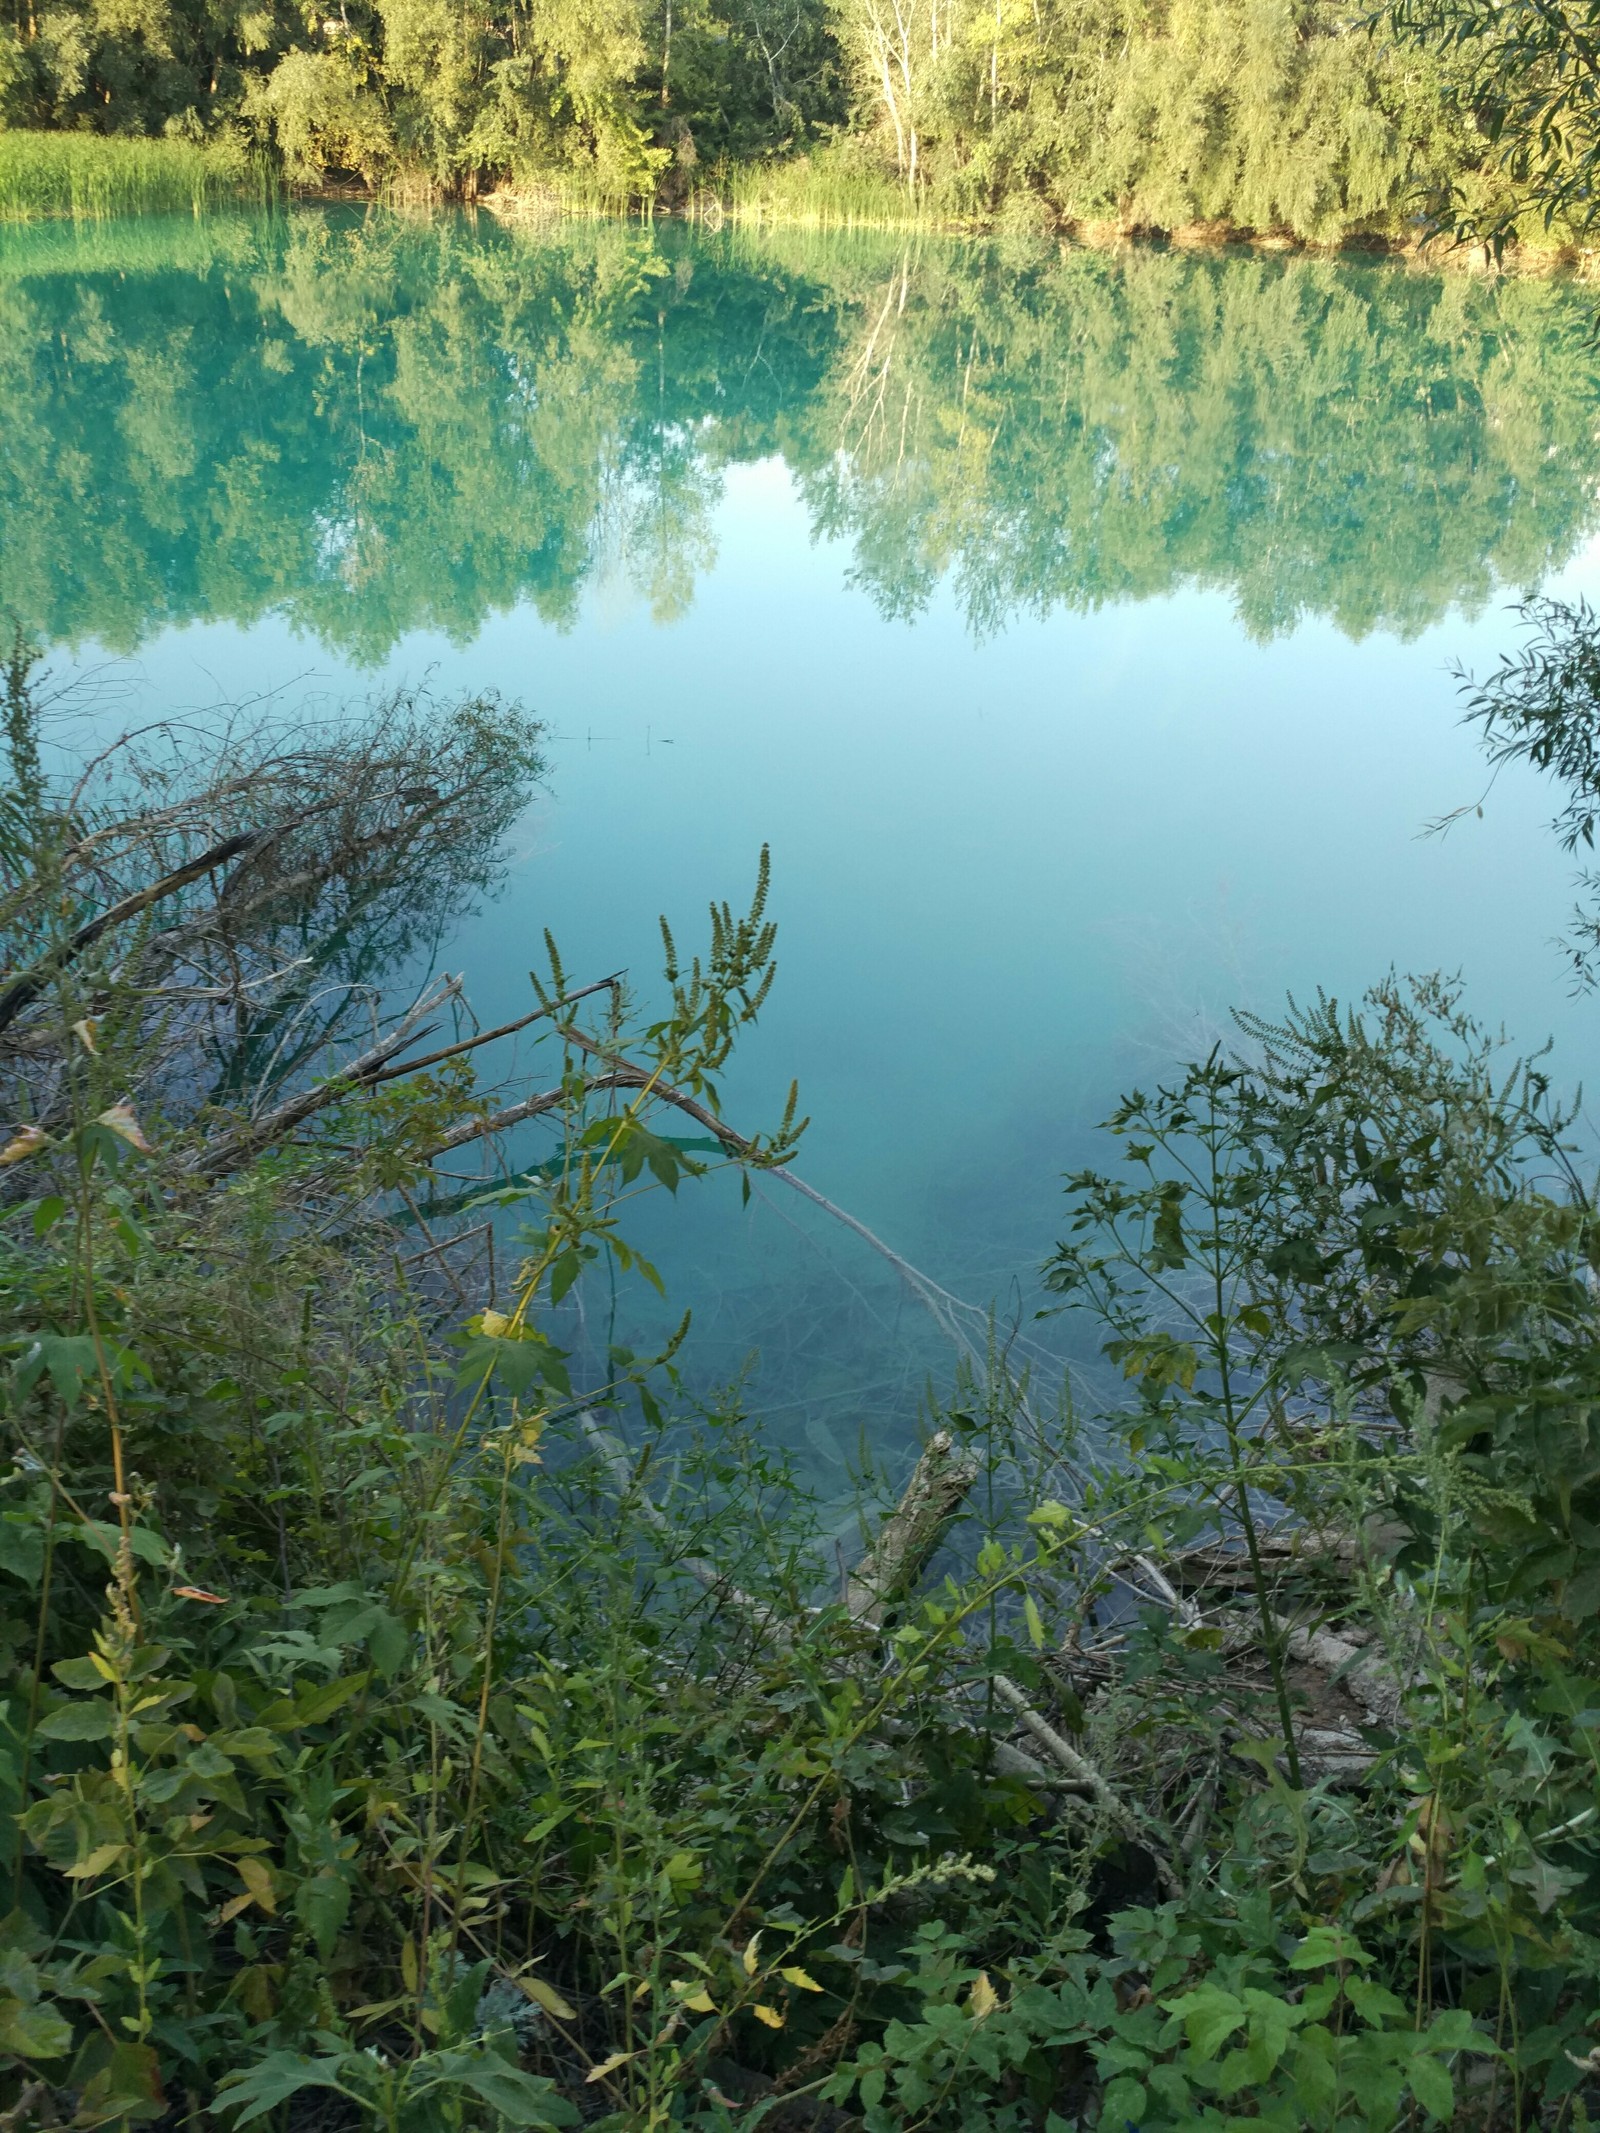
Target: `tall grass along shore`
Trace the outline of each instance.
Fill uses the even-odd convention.
[[[0,131],[0,219],[25,220],[48,217],[102,219],[129,213],[196,212],[240,198],[266,199],[274,185],[266,163],[229,137],[201,144],[179,140],[11,130]]]

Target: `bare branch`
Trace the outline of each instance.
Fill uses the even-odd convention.
[[[1144,1818],[1110,1785],[1096,1765],[1071,1746],[1028,1701],[1021,1689],[1005,1674],[993,1676],[996,1693],[1065,1776],[1087,1793],[1099,1808],[1151,1856],[1159,1879],[1169,1896],[1182,1895],[1182,1883]]]
[[[852,1617],[871,1626],[880,1626],[891,1602],[914,1584],[978,1477],[978,1462],[957,1450],[949,1431],[939,1430],[928,1440],[896,1507],[882,1523],[871,1548],[846,1583],[845,1604]]]
[[[249,850],[270,832],[262,830],[243,832],[229,838],[150,885],[127,896],[81,928],[32,971],[17,979],[0,998],[0,1031],[4,1030],[37,998],[49,981],[110,929],[121,924]]]
[[[424,1020],[451,999],[460,996],[462,980],[446,976],[440,984],[414,1002],[388,1036],[347,1065],[336,1078],[308,1088],[207,1150],[192,1167],[197,1175],[212,1178],[221,1177],[331,1103],[341,1099],[375,1073],[422,1033]]]

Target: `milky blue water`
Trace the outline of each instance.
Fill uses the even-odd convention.
[[[1356,994],[1389,971],[1460,970],[1474,1008],[1582,1077],[1596,1008],[1569,995],[1560,945],[1573,872],[1546,829],[1555,794],[1511,773],[1444,839],[1423,832],[1487,785],[1450,664],[1482,668],[1516,639],[1517,592],[1600,582],[1600,363],[1581,290],[1342,262],[720,235],[615,227],[508,233],[490,223],[306,212],[271,222],[17,233],[0,246],[0,382],[11,432],[0,477],[0,600],[51,643],[57,668],[115,680],[101,723],[271,689],[281,709],[413,680],[516,694],[548,720],[549,784],[520,827],[500,895],[442,946],[486,1022],[518,1013],[546,925],[578,977],[624,966],[648,997],[664,910],[687,945],[709,898],[742,898],[769,844],[781,971],[769,1006],[725,1082],[733,1122],[770,1123],[793,1075],[812,1120],[797,1168],[916,1264],[978,1306],[1023,1299],[1054,1237],[1062,1172],[1096,1157],[1095,1126],[1118,1093],[1225,1035],[1232,1006],[1275,1011],[1288,992]],[[880,1261],[770,1185],[746,1210],[720,1190],[640,1211],[640,1232],[696,1321],[690,1369],[701,1384],[756,1359],[749,1399],[828,1461],[868,1433],[902,1432],[942,1351]]]

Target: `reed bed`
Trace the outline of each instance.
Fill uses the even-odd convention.
[[[820,155],[791,161],[728,166],[721,174],[716,193],[723,215],[734,221],[838,230],[867,229],[893,230],[926,229],[949,224],[930,207],[925,190],[914,190],[876,170]]]
[[[128,214],[195,212],[244,198],[267,199],[276,188],[267,164],[233,141],[198,144],[184,141],[14,130],[0,132],[0,220],[19,221],[58,216],[95,221]]]
[[[626,189],[606,185],[581,168],[566,171],[542,165],[529,168],[513,168],[493,191],[479,194],[472,203],[509,221],[538,224],[566,221],[652,220],[654,202]],[[385,197],[395,197],[392,184]]]

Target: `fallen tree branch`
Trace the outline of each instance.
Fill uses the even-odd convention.
[[[853,1620],[876,1624],[888,1599],[911,1582],[976,1479],[976,1464],[956,1453],[948,1432],[938,1432],[923,1452],[895,1510],[889,1514],[863,1566],[850,1581],[856,1597],[846,1602]],[[994,1676],[996,1692],[1048,1755],[1054,1769],[1005,1740],[991,1740],[994,1769],[1050,1792],[1071,1791],[1084,1794],[1151,1856],[1164,1889],[1173,1896],[1181,1892],[1181,1882],[1145,1824],[1089,1760],[1070,1746],[1006,1675]],[[643,1485],[622,1444],[586,1410],[579,1419],[584,1435],[610,1471],[625,1503],[636,1505],[652,1531],[670,1539],[672,1525]],[[760,1629],[773,1628],[773,1613],[702,1556],[684,1556],[681,1564],[715,1597],[728,1599]],[[786,1624],[780,1631],[786,1643],[793,1639]]]
[[[194,1174],[213,1179],[223,1176],[333,1102],[342,1098],[371,1078],[425,1031],[426,1018],[461,993],[462,979],[446,976],[437,986],[414,1001],[391,1032],[328,1080],[304,1090],[204,1151],[192,1166]]]
[[[49,982],[106,933],[248,850],[274,832],[266,829],[235,834],[153,883],[123,898],[80,928],[40,963],[14,981],[0,997],[0,1032],[4,1031],[39,996]]]
[[[881,1625],[890,1603],[913,1585],[978,1477],[979,1467],[971,1456],[957,1451],[949,1431],[939,1430],[929,1439],[895,1508],[883,1522],[868,1553],[845,1582],[844,1605],[853,1619],[874,1627]]]
[[[414,1017],[432,1011],[460,989],[461,980],[450,980],[411,1009],[393,1034],[354,1061],[339,1074],[300,1093],[217,1147],[197,1167],[202,1175],[219,1176],[356,1089],[369,1089],[409,1075],[518,1032],[562,1007],[617,985],[621,978],[615,974],[515,1020],[403,1062],[391,1065],[394,1055],[419,1035]],[[557,1088],[523,1100],[496,1113],[471,1117],[439,1138],[427,1151],[430,1158],[494,1134],[560,1106],[569,1092]],[[599,1076],[588,1084],[589,1090],[637,1084]]]
[[[534,1023],[599,992],[619,987],[622,975],[619,971],[514,1020],[409,1061],[363,1077],[366,1085],[373,1086],[429,1067],[519,1032]]]
[[[601,1425],[591,1411],[585,1410],[578,1418],[584,1436],[611,1473],[624,1505],[634,1505],[655,1534],[664,1539],[672,1539],[671,1523],[644,1487],[621,1442]],[[718,1598],[726,1598],[763,1627],[771,1626],[771,1613],[703,1556],[684,1556],[677,1559],[706,1590]]]
[[[1003,1673],[993,1676],[996,1693],[1074,1786],[1086,1792],[1103,1813],[1150,1855],[1163,1888],[1170,1897],[1182,1895],[1182,1883],[1153,1832],[1133,1807],[1111,1786],[1095,1765],[1067,1742],[1046,1719],[1031,1706],[1019,1686]]]

